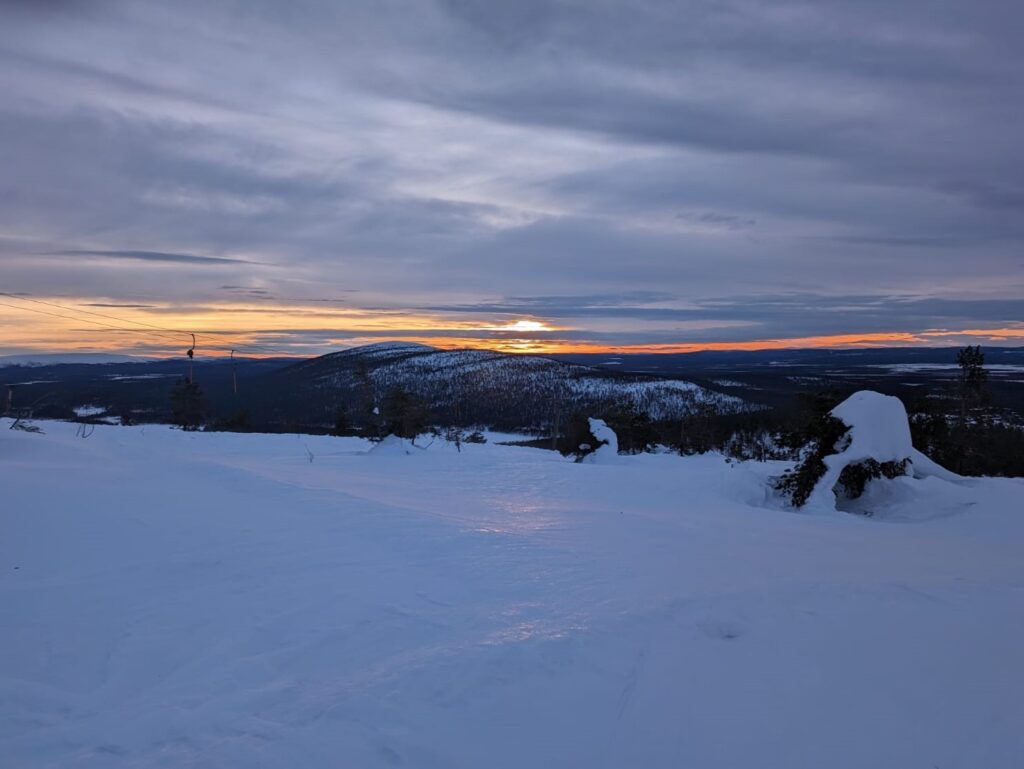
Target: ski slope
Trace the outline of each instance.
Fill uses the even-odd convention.
[[[97,427],[89,438],[75,437],[75,424],[43,423],[44,435],[12,431],[0,421],[0,767],[237,767],[326,768],[699,767],[1016,769],[1024,764],[1024,481],[993,478],[958,484],[939,478],[901,478],[868,491],[874,517],[785,511],[765,490],[781,464],[729,464],[718,456],[649,455],[576,465],[550,452],[491,444],[373,451],[359,439],[189,433],[158,427]]]

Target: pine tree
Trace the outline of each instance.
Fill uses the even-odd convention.
[[[987,380],[987,373],[984,368],[984,354],[980,346],[967,346],[958,352],[956,362],[960,369],[957,382],[960,407],[960,424],[966,423],[969,411],[974,407],[982,403],[985,399],[985,387]]]
[[[182,378],[177,381],[170,395],[171,403],[172,421],[184,430],[190,431],[197,430],[203,422],[205,413],[205,405],[203,393],[197,384],[187,378]]]
[[[336,409],[334,425],[331,432],[332,436],[343,436],[349,434],[350,427],[348,417],[348,412],[346,407],[342,405]]]
[[[383,425],[387,433],[415,441],[416,437],[425,430],[427,415],[426,405],[422,401],[402,388],[398,387],[388,392],[383,401],[380,414]]]
[[[970,413],[986,401],[986,391],[987,373],[984,368],[984,354],[980,346],[966,346],[957,353],[956,362],[960,369],[957,381],[957,394],[959,402],[959,413],[956,430],[957,460],[957,473],[964,473],[970,452],[969,441],[970,426],[969,421]]]
[[[377,401],[377,391],[376,384],[373,380],[369,366],[365,360],[359,359],[354,373],[357,384],[359,416],[362,422],[364,435],[372,439],[378,439],[382,436],[381,427],[380,411]]]

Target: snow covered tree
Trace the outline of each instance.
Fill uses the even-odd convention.
[[[816,507],[834,508],[837,493],[849,499],[861,496],[870,480],[882,478],[892,479],[913,473],[917,477],[934,475],[948,479],[958,478],[913,448],[908,417],[904,405],[898,398],[871,391],[860,391],[852,395],[819,420],[816,436],[805,449],[801,461],[778,480],[774,486],[798,508],[812,501]]]

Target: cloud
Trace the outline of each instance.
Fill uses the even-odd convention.
[[[106,308],[144,309],[151,309],[155,308],[155,305],[131,303],[92,302],[84,302],[83,306]]]
[[[572,317],[574,334],[662,339],[678,333],[728,339],[756,331],[805,336],[825,328],[892,329],[1019,314],[1022,294],[1024,116],[1018,108],[1024,60],[1016,33],[1024,8],[1002,0],[820,0],[636,0],[532,0],[496,4],[487,0],[304,0],[295,8],[264,0],[244,5],[188,0],[175,4],[110,2],[8,3],[0,45],[0,284],[39,295],[76,291],[97,302],[170,306],[208,302],[339,302],[369,308],[439,307],[456,315]],[[713,324],[673,331],[670,323]]]
[[[155,262],[166,262],[182,264],[216,265],[225,264],[257,264],[248,260],[222,257],[216,257],[188,254],[148,251],[90,250],[67,250],[63,251],[48,252],[47,255],[66,256],[93,256],[105,258]]]

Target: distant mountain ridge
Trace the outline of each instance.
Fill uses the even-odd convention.
[[[36,353],[17,355],[6,355],[0,356],[0,367],[15,366],[28,366],[35,367],[70,364],[99,364],[147,362],[155,359],[136,356],[105,353],[84,352],[80,353]]]

